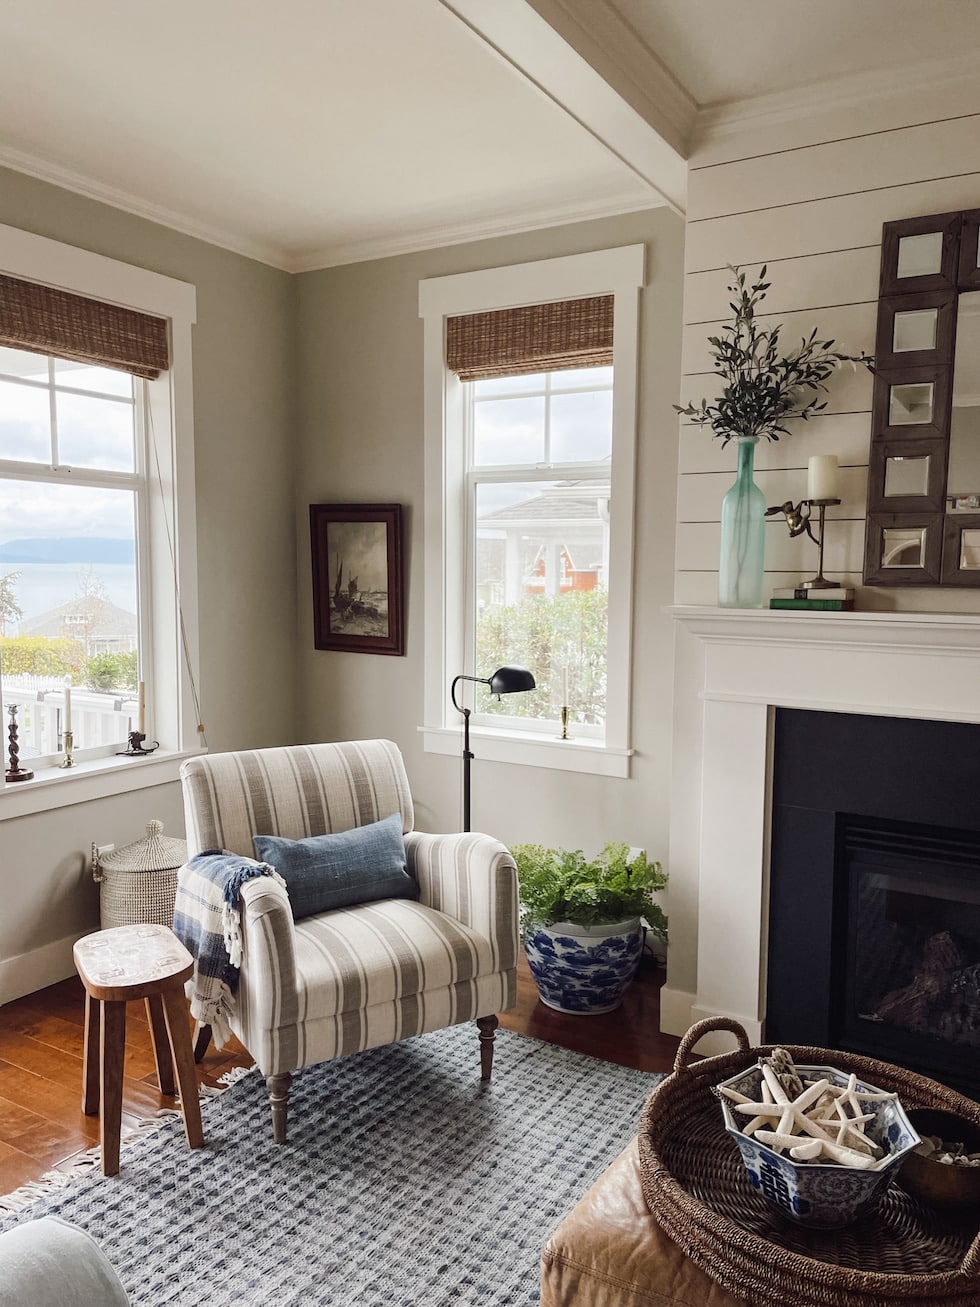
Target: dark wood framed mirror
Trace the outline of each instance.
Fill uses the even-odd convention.
[[[864,581],[872,586],[980,586],[980,208],[890,222],[883,227],[875,358]]]

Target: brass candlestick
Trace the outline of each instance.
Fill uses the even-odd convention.
[[[569,713],[569,709],[567,705],[561,707],[561,723],[562,729],[560,738],[563,740],[569,739],[568,729]]]
[[[73,731],[66,729],[63,733],[63,742],[64,756],[63,761],[58,765],[62,768],[69,768],[74,765],[73,758]]]
[[[18,726],[16,718],[17,708],[16,703],[11,703],[8,707],[10,722],[8,728],[8,745],[9,765],[5,772],[5,778],[7,782],[25,781],[34,778],[33,771],[19,766]]]

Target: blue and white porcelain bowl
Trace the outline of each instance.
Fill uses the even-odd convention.
[[[866,1134],[885,1151],[875,1169],[863,1170],[827,1161],[798,1161],[741,1132],[742,1118],[731,1110],[731,1101],[720,1095],[726,1128],[738,1146],[750,1182],[774,1210],[800,1224],[821,1229],[841,1228],[874,1211],[906,1158],[921,1142],[898,1099],[870,1100],[864,1110],[875,1112],[874,1120],[867,1123]],[[720,1083],[759,1102],[763,1077],[758,1064]],[[804,1082],[825,1078],[844,1088],[849,1082],[848,1074],[834,1067],[799,1065],[795,1068]],[[858,1079],[856,1093],[878,1094],[883,1091]]]

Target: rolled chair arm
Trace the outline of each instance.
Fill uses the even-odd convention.
[[[489,939],[495,948],[497,968],[507,970],[516,966],[518,947],[518,908],[516,863],[507,848],[497,839],[479,833],[431,834],[414,831],[404,835],[408,868],[420,884],[420,896],[423,903],[454,918]]]
[[[298,1007],[293,918],[286,889],[271,877],[261,876],[246,882],[241,889],[243,950],[240,986],[240,1016],[244,1025],[257,1029],[269,1029],[295,1022],[298,1018]]]

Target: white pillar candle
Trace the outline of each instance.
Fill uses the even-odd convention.
[[[145,735],[145,686],[143,681],[140,680],[138,690],[138,730],[140,734]]]
[[[568,668],[566,665],[563,669],[562,692],[562,706],[568,706]]]
[[[808,463],[808,489],[807,498],[811,500],[826,500],[838,498],[838,459],[836,455],[811,456]]]
[[[66,733],[72,731],[71,705],[71,684],[70,677],[66,675],[64,686],[64,714],[63,731]]]

